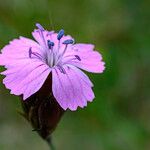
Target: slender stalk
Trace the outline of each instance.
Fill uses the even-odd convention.
[[[50,148],[50,150],[56,150],[52,142],[52,140],[50,136],[46,139],[46,140]]]

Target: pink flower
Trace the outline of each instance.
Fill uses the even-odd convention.
[[[55,98],[61,107],[65,110],[68,108],[71,110],[76,110],[78,106],[82,108],[87,105],[87,101],[91,102],[94,98],[94,94],[92,90],[93,85],[88,76],[83,73],[80,69],[83,69],[89,72],[100,73],[104,72],[104,62],[102,61],[102,57],[98,52],[93,50],[95,45],[89,44],[74,44],[74,40],[70,35],[64,36],[64,30],[60,30],[58,34],[53,31],[50,32],[44,29],[41,25],[37,23],[36,25],[37,27],[32,34],[36,42],[30,39],[23,37],[18,38],[20,39],[15,39],[3,48],[0,55],[0,65],[5,66],[6,70],[0,74],[7,76],[2,80],[6,87],[11,90],[11,94],[19,95],[23,95],[23,99],[25,100],[38,91],[42,86],[50,73],[52,73],[52,91]]]

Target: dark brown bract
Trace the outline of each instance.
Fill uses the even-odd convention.
[[[39,134],[43,139],[47,139],[49,137],[56,127],[61,118],[65,111],[62,109],[55,99],[52,93],[52,90],[50,90],[52,85],[52,78],[51,74],[50,74],[42,87],[39,91],[30,97],[25,101],[21,100],[22,106],[24,111],[24,115],[26,119],[30,122],[33,128],[33,131],[37,131]]]

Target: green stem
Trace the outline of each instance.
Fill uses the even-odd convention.
[[[52,140],[50,136],[46,139],[46,140],[50,148],[50,150],[55,150],[55,148],[52,142]]]

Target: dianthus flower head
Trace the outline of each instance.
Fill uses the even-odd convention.
[[[41,25],[37,23],[36,25],[37,29],[32,32],[35,41],[24,37],[21,37],[12,41],[1,50],[0,59],[0,65],[5,66],[6,70],[0,74],[7,76],[3,80],[3,82],[7,88],[11,90],[11,94],[19,95],[23,95],[23,100],[25,100],[31,96],[38,91],[42,86],[50,73],[52,73],[52,91],[53,95],[59,104],[64,110],[68,109],[72,110],[76,110],[78,106],[84,108],[89,100],[91,102],[94,98],[94,94],[92,90],[93,85],[87,75],[83,73],[80,69],[95,73],[102,73],[104,69],[104,63],[102,60],[102,56],[96,51],[94,51],[94,45],[90,44],[76,44],[73,38],[69,35],[65,36],[64,30],[60,30],[57,34],[53,31],[48,31],[44,29]]]

